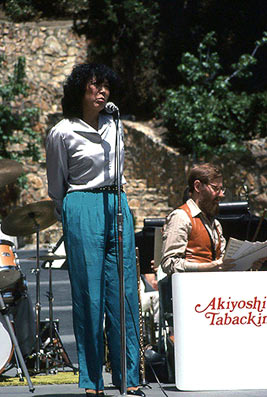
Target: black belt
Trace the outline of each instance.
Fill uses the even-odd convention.
[[[116,185],[109,185],[111,186],[107,186],[91,189],[88,190],[94,192],[111,191],[118,191],[118,186]],[[123,187],[121,185],[120,190],[123,191]]]
[[[108,185],[110,186],[105,186],[97,188],[87,189],[76,190],[77,193],[77,191],[86,192],[92,192],[94,193],[106,191],[114,192],[118,191],[118,187],[115,185]],[[123,187],[121,186],[120,190],[123,192]]]

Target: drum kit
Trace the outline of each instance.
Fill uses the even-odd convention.
[[[59,256],[49,252],[47,255],[40,256],[40,246],[39,235],[40,231],[47,228],[56,222],[54,211],[54,203],[50,200],[45,200],[38,202],[29,204],[23,207],[18,207],[11,211],[2,221],[1,228],[5,239],[0,240],[0,313],[2,314],[3,324],[0,320],[0,338],[1,342],[0,353],[0,374],[5,370],[14,353],[19,376],[23,379],[21,374],[23,372],[27,380],[30,391],[34,390],[20,347],[17,340],[9,314],[9,302],[4,293],[8,290],[12,289],[23,277],[18,261],[14,243],[10,241],[9,236],[24,236],[36,233],[36,256],[26,259],[36,260],[36,266],[34,271],[36,278],[36,302],[35,306],[36,322],[36,332],[34,353],[30,356],[34,358],[34,369],[35,373],[40,373],[41,360],[48,361],[47,358],[55,357],[56,362],[60,356],[64,358],[64,364],[72,368],[76,373],[77,369],[72,364],[64,349],[53,320],[53,313],[52,303],[53,299],[52,288],[52,279],[51,272],[52,262],[56,259],[62,259],[66,256]],[[60,349],[62,355],[54,354],[51,355],[51,351],[46,354],[42,344],[41,333],[41,326],[40,313],[41,309],[40,298],[40,260],[48,261],[49,265],[49,291],[48,295],[49,301],[49,343],[53,349]],[[21,165],[14,160],[6,159],[0,159],[0,188],[15,181],[23,172]],[[54,337],[58,340],[55,342]]]

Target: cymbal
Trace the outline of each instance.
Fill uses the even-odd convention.
[[[29,204],[23,207],[19,207],[15,209],[2,221],[1,228],[4,233],[11,236],[23,236],[28,235],[47,228],[56,222],[57,220],[54,214],[54,205],[53,201],[49,200],[45,200],[38,202]]]
[[[0,187],[2,187],[16,181],[16,180],[23,172],[23,168],[21,164],[14,160],[8,159],[0,159]]]
[[[57,260],[66,259],[66,255],[58,255],[51,253],[50,255],[49,253],[46,255],[41,255],[40,254],[39,259],[45,261],[50,261]],[[37,258],[37,257],[38,256],[33,256],[26,259],[33,260]]]

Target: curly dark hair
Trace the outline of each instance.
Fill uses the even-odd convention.
[[[88,64],[80,64],[75,66],[66,81],[63,87],[63,91],[64,95],[62,99],[62,104],[63,116],[70,119],[75,117],[82,118],[82,100],[84,96],[86,89],[87,84],[92,78],[96,78],[96,82],[100,84],[107,80],[110,86],[110,91],[114,94],[119,87],[120,83],[118,75],[111,69],[107,66],[103,64],[90,63]]]

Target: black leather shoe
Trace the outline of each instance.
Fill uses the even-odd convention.
[[[145,393],[140,389],[136,389],[138,390],[127,390],[127,395],[135,396],[146,397]]]

